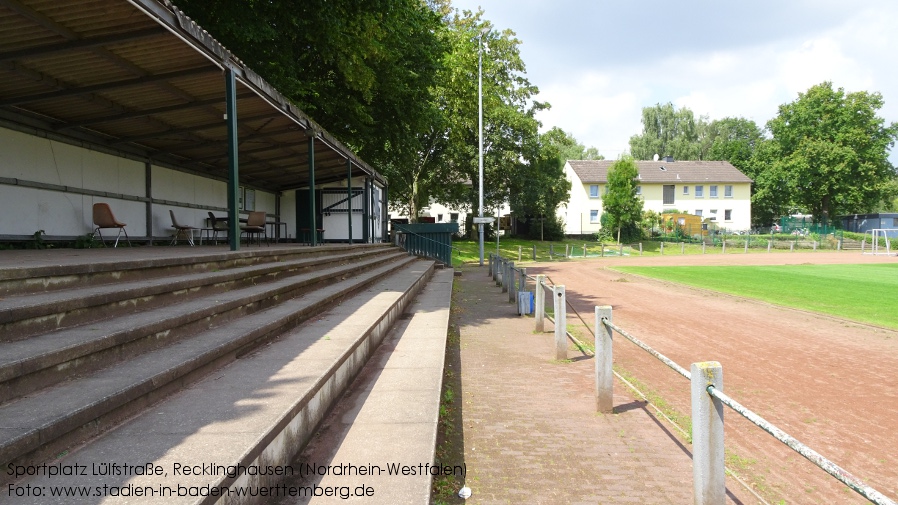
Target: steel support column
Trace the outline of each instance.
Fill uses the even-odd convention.
[[[311,134],[308,141],[309,183],[309,224],[310,242],[311,246],[317,246],[317,226],[315,184],[315,135]]]
[[[383,204],[382,227],[382,241],[386,241],[388,237],[389,210],[388,207],[388,186],[384,184],[383,191],[383,195],[382,200]]]
[[[364,180],[364,185],[363,198],[364,202],[363,207],[363,243],[370,243],[370,210],[371,188],[370,178],[366,176]]]
[[[353,197],[352,190],[352,163],[351,159],[347,159],[347,193],[348,201],[347,199],[348,219],[348,243],[352,245],[353,241],[352,219],[353,219],[352,213],[353,209],[352,202]]]
[[[234,251],[239,250],[240,237],[238,199],[239,183],[237,123],[236,84],[235,72],[229,67],[225,67],[226,91],[226,114],[228,145],[227,149],[228,159],[228,231],[230,250]]]

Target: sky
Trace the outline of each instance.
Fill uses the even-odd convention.
[[[454,8],[475,11],[482,7],[486,19],[497,29],[515,31],[529,81],[541,90],[535,99],[549,102],[552,108],[537,115],[545,130],[558,125],[586,147],[595,147],[608,159],[615,159],[628,150],[629,137],[642,132],[641,108],[669,102],[709,118],[742,117],[754,120],[760,127],[776,116],[780,105],[792,102],[813,85],[828,81],[847,92],[864,91],[881,93],[885,103],[878,115],[888,123],[898,122],[898,3],[893,0],[754,0],[750,2],[723,0],[451,0]],[[893,148],[889,160],[898,165],[898,148]]]

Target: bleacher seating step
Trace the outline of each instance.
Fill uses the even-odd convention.
[[[412,260],[406,257],[403,261],[393,262],[364,271],[355,276],[344,274],[340,280],[293,299],[288,299],[265,310],[246,315],[161,348],[133,357],[120,365],[102,369],[90,375],[61,383],[0,406],[0,418],[5,419],[0,444],[0,463],[17,460],[42,448],[42,453],[33,454],[37,458],[88,434],[102,430],[146,403],[155,400],[196,377],[200,373],[234,359],[258,343],[298,324],[311,315],[323,309]],[[265,286],[260,292],[249,295],[260,300],[276,296],[279,287]],[[289,284],[294,278],[274,282]]]
[[[113,402],[152,403],[152,392],[130,398],[123,393],[125,381],[134,389],[165,387],[162,382],[178,383],[178,375],[205,360],[214,371],[139,413],[122,413],[133,417],[86,444],[50,461],[54,464],[100,464],[112,461],[136,465],[158,464],[169,476],[111,474],[102,476],[57,476],[53,485],[73,489],[82,486],[151,486],[158,491],[164,486],[186,486],[235,489],[279,484],[280,476],[235,476],[220,472],[172,476],[176,464],[260,467],[288,465],[394,323],[433,273],[433,262],[408,258],[351,277],[293,299],[129,361],[126,367],[117,367],[40,392],[44,402],[28,397],[9,404],[22,414],[16,421],[19,443],[54,432],[54,416],[62,415],[77,424],[81,413],[103,405],[115,416]],[[198,497],[176,498],[177,494],[146,501],[163,503],[204,501]],[[99,434],[110,427],[100,418],[82,426]],[[46,503],[46,497],[17,498],[17,503]],[[298,324],[314,305],[326,310]],[[32,413],[43,403],[55,405],[40,417]],[[269,336],[264,346],[251,348],[247,345]],[[9,452],[2,452],[0,462],[10,461]],[[81,406],[62,413],[64,404]],[[10,488],[1,486],[0,502]],[[27,479],[14,483],[23,487],[34,479]],[[407,358],[422,361],[423,356],[414,355]],[[75,403],[76,392],[85,398]],[[7,413],[0,413],[0,418],[11,419]],[[442,347],[436,352],[442,360]]]

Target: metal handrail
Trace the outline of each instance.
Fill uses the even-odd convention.
[[[858,478],[775,426],[710,384],[706,389],[709,395],[717,398],[723,403],[814,464],[864,497],[878,505],[895,505],[895,502],[865,484]]]
[[[440,242],[415,232],[402,230],[395,230],[394,233],[401,234],[413,235],[418,237],[422,239],[431,241],[441,245],[445,245]],[[457,251],[459,256],[461,255],[461,249],[457,247],[450,244],[449,247],[454,250]]]
[[[829,474],[845,484],[853,490],[877,505],[898,505],[893,501],[867,485],[851,474],[834,463],[740,404],[710,384],[706,389],[709,395],[713,396],[785,445],[792,449]],[[691,380],[691,373],[660,353],[651,348],[605,318],[601,318],[601,323],[620,334],[658,359],[684,377]]]

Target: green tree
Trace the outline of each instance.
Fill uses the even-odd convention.
[[[434,7],[419,0],[285,0],[274,2],[267,0],[177,0],[177,5],[324,128],[359,154],[361,158],[382,171],[392,182],[395,175],[399,194],[403,179],[408,186],[411,155],[428,147],[421,134],[432,130],[434,121],[440,118],[434,114],[431,96],[445,51],[442,19]]]
[[[779,115],[766,124],[776,145],[777,156],[764,168],[781,177],[787,185],[791,202],[819,219],[827,217],[831,219],[839,215],[870,211],[895,197],[895,169],[888,160],[888,153],[898,135],[898,126],[894,123],[886,125],[884,120],[875,114],[884,105],[880,93],[856,92],[846,94],[842,88],[834,89],[829,81],[812,87],[805,93],[800,93],[797,101],[779,106]]]
[[[789,176],[782,165],[778,163],[781,157],[781,152],[778,144],[772,140],[763,140],[756,145],[752,156],[748,161],[745,173],[753,178],[751,202],[752,208],[752,225],[759,227],[768,227],[782,216],[791,214],[793,210],[790,191]]]
[[[544,134],[544,138],[559,149],[562,162],[569,160],[601,160],[606,159],[599,152],[597,148],[593,147],[586,148],[583,144],[579,143],[577,139],[560,128],[556,126]]]
[[[538,145],[538,122],[534,115],[549,106],[534,99],[539,90],[526,79],[526,69],[519,52],[520,41],[511,30],[497,31],[489,22],[482,19],[482,12],[456,11],[446,19],[450,49],[443,59],[443,72],[433,93],[445,118],[443,137],[446,147],[439,162],[449,168],[448,173],[433,190],[434,197],[442,203],[476,212],[479,198],[478,127],[478,58],[483,30],[488,30],[483,36],[483,110],[484,204],[486,209],[493,209],[509,200],[511,186],[515,183],[517,171],[534,159],[531,146]]]
[[[531,137],[525,145],[525,154],[509,183],[509,203],[512,211],[516,216],[535,218],[550,218],[554,216],[559,205],[568,201],[570,194],[571,183],[566,179],[563,169],[565,159],[562,153],[563,148],[570,145],[571,138],[557,127],[544,134]]]
[[[707,155],[702,159],[728,161],[743,173],[754,179],[758,175],[753,172],[755,168],[751,161],[758,146],[764,139],[762,129],[753,121],[748,119],[727,117],[719,120],[712,121],[707,127],[707,140],[708,146]]]
[[[643,202],[641,197],[637,195],[638,175],[638,168],[632,157],[625,156],[611,165],[608,170],[608,177],[607,190],[602,203],[604,216],[609,227],[617,229],[617,240],[620,241],[622,228],[636,228],[643,217]]]
[[[635,159],[644,160],[652,159],[655,153],[662,157],[672,155],[675,159],[688,160],[698,160],[703,159],[703,139],[707,122],[703,116],[696,120],[692,111],[686,107],[675,109],[671,102],[663,105],[659,103],[652,107],[643,107],[642,112],[643,133],[630,137],[630,153]]]

